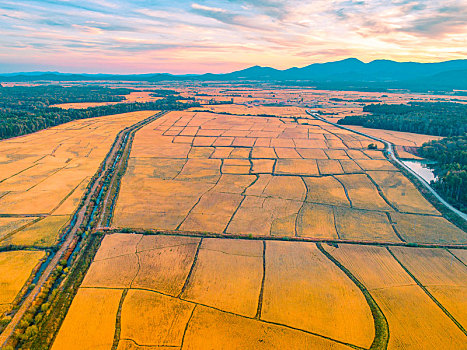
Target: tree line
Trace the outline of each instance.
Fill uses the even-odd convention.
[[[48,106],[57,103],[84,102],[107,102],[113,99],[120,101],[125,98],[121,94],[126,94],[134,90],[126,89],[111,89],[100,87],[71,87],[42,86],[38,87],[0,87],[0,139],[8,138],[22,135],[75,120],[129,112],[148,110],[181,110],[191,107],[199,106],[198,103],[190,102],[182,103],[179,96],[168,95],[164,98],[154,102],[134,103],[121,103],[84,109],[64,109]]]
[[[124,100],[126,95],[136,90],[124,88],[108,88],[100,86],[76,86],[66,87],[58,85],[45,85],[29,87],[27,86],[1,87],[0,84],[0,108],[13,108],[17,109],[20,105],[22,109],[33,109],[46,107],[55,104],[74,102],[118,102]]]
[[[455,206],[466,213],[467,209],[467,132],[462,135],[449,137],[439,140],[433,140],[422,145],[418,152],[423,157],[435,161],[434,167],[437,178],[432,184],[436,190],[440,192],[443,196]]]
[[[394,130],[399,131],[442,136],[453,136],[462,135],[467,132],[467,105],[458,103],[446,102],[412,102],[407,105],[403,104],[396,104],[392,105],[384,104],[372,104],[364,106],[363,111],[370,113],[366,115],[350,115],[338,121],[338,124],[349,125],[358,125],[370,128]]]

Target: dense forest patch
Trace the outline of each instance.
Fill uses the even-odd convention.
[[[462,135],[445,138],[440,140],[427,142],[419,149],[419,154],[428,159],[436,161],[435,169],[435,173],[438,177],[433,186],[447,198],[450,202],[461,210],[467,212],[467,132]]]
[[[364,115],[350,115],[338,121],[338,124],[347,125],[358,125],[370,128],[383,129],[424,134],[442,136],[453,136],[462,135],[467,132],[467,105],[458,103],[432,103],[412,102],[407,105],[401,104],[397,105],[379,104],[372,104],[364,106],[363,111],[371,114]]]
[[[121,103],[84,109],[63,109],[49,106],[55,104],[77,102],[118,102],[124,100],[124,96],[135,90],[122,88],[114,89],[96,86],[88,86],[66,87],[51,85],[47,86],[27,87],[0,87],[0,139],[8,138],[22,135],[75,120],[144,110],[179,110],[200,105],[196,103],[183,103],[178,101],[182,97],[174,95],[171,90],[164,98],[155,102],[135,103]],[[165,90],[156,90],[160,93]]]

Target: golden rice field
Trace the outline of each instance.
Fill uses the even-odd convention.
[[[419,192],[412,183],[387,160],[381,150],[370,150],[366,147],[373,140],[313,119],[304,119],[303,110],[297,107],[249,107],[234,104],[207,106],[212,112],[187,111],[170,113],[144,127],[136,133],[126,174],[123,178],[111,226],[116,229],[125,228],[233,235],[266,236],[377,242],[437,242],[463,244],[467,243],[467,234],[446,220]],[[435,230],[439,224],[448,234],[440,234]],[[229,112],[224,108],[231,108],[230,115],[213,113]],[[406,226],[412,222],[413,230]],[[303,119],[294,119],[299,114]]]
[[[436,136],[410,133],[390,130],[373,129],[354,125],[349,127],[355,130],[360,131],[375,137],[381,138],[394,144],[400,146],[420,146],[424,143],[432,140],[436,140],[442,137]],[[398,154],[402,157],[404,155]]]
[[[88,348],[110,349],[113,343],[118,349],[157,348],[170,347],[188,349],[281,349],[285,348],[304,349],[349,349],[353,347],[369,349],[377,333],[389,334],[388,349],[424,349],[428,348],[463,349],[466,335],[428,294],[423,288],[461,325],[466,326],[465,295],[467,267],[445,249],[398,247],[387,248],[351,244],[323,245],[324,253],[315,243],[217,238],[199,238],[170,235],[116,234],[106,235],[51,349],[82,349],[83,343]],[[387,324],[375,324],[373,311],[362,289],[368,293],[387,320]],[[364,286],[358,286],[348,273]]]
[[[61,332],[57,335],[52,349],[111,349],[113,340],[115,325],[115,317],[123,290],[115,289],[96,289],[82,288],[78,292],[68,312],[68,315],[61,328]]]
[[[381,309],[386,318],[390,335],[388,349],[464,349],[466,335],[429,296],[420,286],[426,287],[436,301],[445,307],[455,311],[455,320],[465,329],[465,293],[461,286],[465,286],[467,269],[465,265],[454,267],[451,274],[456,276],[453,280],[448,275],[443,277],[447,265],[452,262],[457,265],[453,257],[439,249],[434,252],[429,249],[369,247],[353,245],[339,245],[339,248],[325,246],[326,250],[350,270],[353,275],[364,284]],[[431,292],[430,279],[439,282],[449,284],[445,287],[435,287]],[[428,273],[429,278],[424,279],[423,272]],[[448,289],[450,284],[457,288]],[[460,311],[456,311],[456,307],[460,307]],[[416,280],[420,282],[421,286],[417,284]]]
[[[100,164],[104,159],[116,135],[120,130],[141,120],[155,113],[151,111],[145,111],[75,121],[28,135],[0,141],[0,248],[15,250],[10,252],[0,252],[1,269],[0,284],[0,315],[8,309],[4,306],[10,304],[21,289],[34,268],[45,253],[44,251],[28,251],[22,250],[29,247],[42,250],[56,245],[61,231],[69,222],[72,215],[78,206],[90,179],[96,172]]]
[[[36,265],[45,257],[45,252],[41,251],[35,251],[18,250],[14,251],[6,251],[0,252],[0,319],[4,312],[9,310],[12,303],[27,281]]]

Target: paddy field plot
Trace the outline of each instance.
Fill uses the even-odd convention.
[[[298,213],[302,205],[300,201],[277,198],[268,198],[251,196],[247,196],[238,209],[229,224],[225,230],[227,234],[251,235],[264,236],[295,236],[295,224]]]
[[[335,219],[335,207],[325,205],[308,203],[304,203],[298,214],[296,225],[296,233],[298,237],[309,237],[327,239],[338,239],[339,237],[337,233]]]
[[[391,208],[380,195],[376,187],[366,175],[362,174],[351,174],[347,175],[336,175],[335,178],[340,181],[346,190],[353,207],[363,209],[368,209],[391,210]]]
[[[3,239],[0,239],[0,247],[10,245],[21,246],[50,247],[55,245],[57,241],[59,233],[66,225],[70,219],[68,215],[51,215],[37,221],[13,234],[9,235]]]
[[[339,160],[339,162],[345,174],[346,173],[350,173],[348,174],[357,173],[362,173],[364,172],[362,168],[353,160],[349,160],[341,159],[343,160]]]
[[[95,260],[90,267],[86,276],[82,284],[85,287],[123,288],[129,288],[138,271],[138,258],[135,253],[131,253],[116,257],[100,260]]]
[[[180,293],[193,263],[200,240],[196,238],[171,236],[147,236],[118,234],[106,237],[87,273],[82,285],[86,287],[107,288],[128,288],[132,287],[155,291],[175,296]]]
[[[325,204],[348,207],[350,206],[350,202],[346,194],[344,186],[335,178],[331,176],[326,176],[322,177],[313,177],[303,178],[303,182],[305,183],[307,191],[306,194],[306,202]]]
[[[415,277],[451,314],[465,329],[467,326],[467,267],[454,256],[444,249],[413,249],[402,247],[394,247],[390,249],[397,258]]]
[[[211,306],[242,315],[252,317],[256,316],[258,300],[260,294],[263,271],[263,242],[255,241],[212,239],[206,238],[202,242],[194,269],[187,287],[180,297],[184,299]]]
[[[268,241],[266,245],[266,271],[261,319],[302,329],[327,336],[345,342],[365,347],[370,345],[374,336],[373,322],[370,310],[363,295],[350,279],[323,255],[317,248],[315,244],[298,242],[280,242]]]
[[[234,315],[202,306],[196,306],[192,319],[187,328],[184,344],[184,348],[189,349],[216,349],[220,348],[229,349],[246,349],[250,348],[259,349],[283,349],[287,348],[300,349],[349,349],[349,347],[312,334],[306,333],[286,327],[278,325],[266,323],[253,319],[238,317]]]
[[[367,128],[359,126],[353,125],[347,127],[376,137],[381,138],[392,143],[396,145],[403,146],[410,146],[419,147],[424,143],[433,140],[437,140],[441,138],[438,136],[427,135],[396,131],[391,130],[375,129]]]
[[[375,171],[379,170],[390,171],[397,171],[397,168],[391,163],[387,160],[383,159],[360,159],[355,161],[363,170],[368,171]]]
[[[36,221],[38,219],[35,217],[19,218],[15,217],[2,217],[4,218],[0,218],[0,240],[4,239],[4,237],[9,235],[20,229],[25,226],[32,223],[35,219]]]
[[[104,289],[80,288],[77,293],[52,347],[53,350],[70,349],[92,349],[107,350],[112,348],[115,329],[115,320],[123,290],[115,289]]]
[[[350,271],[367,289],[381,309],[387,320],[389,328],[389,344],[388,349],[398,349],[402,348],[413,349],[439,348],[448,349],[458,349],[465,346],[465,335],[456,325],[410,276],[384,247],[371,247],[341,244],[338,248],[325,246],[325,249]],[[428,258],[430,263],[432,263],[432,259]]]
[[[344,173],[344,171],[339,160],[333,159],[326,160],[324,159],[322,160],[317,160],[317,164],[319,169],[319,173],[323,175],[336,174],[340,174]]]
[[[12,303],[30,276],[34,269],[40,262],[44,258],[46,253],[42,251],[34,251],[18,250],[16,251],[6,251],[0,252],[0,316],[9,309]]]
[[[362,210],[349,209],[345,208],[335,208],[335,222],[338,235],[339,233],[339,238],[349,240],[360,241],[401,242],[391,225],[390,221],[385,213],[377,212],[370,212]]]
[[[389,214],[394,222],[394,227],[407,242],[418,243],[432,243],[447,244],[452,243],[465,245],[467,242],[467,233],[462,230],[444,218],[439,216],[426,216],[410,214],[398,213],[394,212]]]
[[[161,346],[162,347],[178,347],[182,345],[182,341],[185,329],[193,311],[195,305],[182,300],[145,290],[129,290],[123,302],[121,314],[121,331],[120,338],[131,340],[138,344]]]
[[[133,287],[154,290],[169,295],[176,296],[180,294],[195,260],[197,250],[201,239],[190,237],[162,236],[144,236],[138,246],[138,252],[140,268],[132,284]]]
[[[368,174],[381,188],[386,198],[399,210],[403,212],[427,214],[440,215],[438,211],[426,200],[409,180],[399,172],[373,171],[369,171]]]

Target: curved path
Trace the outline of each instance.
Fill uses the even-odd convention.
[[[389,157],[401,167],[405,169],[419,180],[421,184],[433,194],[439,202],[452,212],[454,213],[465,221],[467,221],[467,214],[464,213],[455,208],[447,202],[420,176],[396,157],[392,143],[380,138],[369,135],[330,121],[320,116],[316,113],[311,112],[306,109],[306,113],[314,118],[332,125],[372,139],[384,143],[386,146],[386,150]]]

